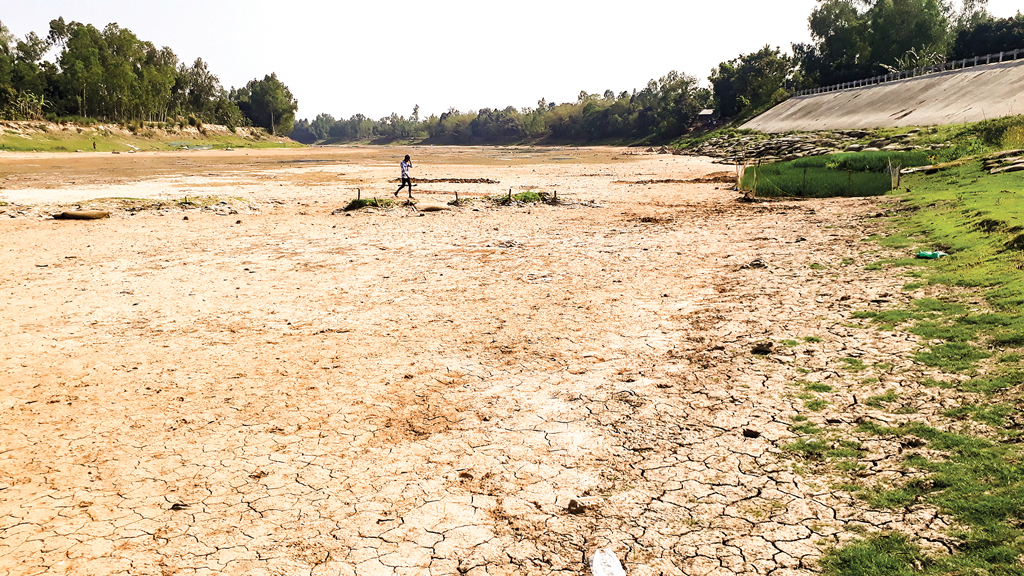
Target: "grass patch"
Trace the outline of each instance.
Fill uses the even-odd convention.
[[[843,368],[849,371],[855,372],[859,372],[867,369],[869,367],[861,360],[856,358],[848,357],[842,358],[838,360],[844,364]]]
[[[983,423],[997,429],[1005,427],[1005,418],[1017,411],[1014,407],[1003,404],[985,405],[966,404],[956,408],[947,410],[943,413],[947,418],[957,419],[970,418],[975,421]]]
[[[822,342],[822,338],[815,336],[806,336],[802,339],[806,342],[811,343],[818,343]]]
[[[819,427],[812,423],[804,423],[800,424],[795,424],[790,426],[790,430],[795,433],[800,434],[816,435],[824,431]]]
[[[933,346],[926,352],[919,352],[914,355],[914,361],[952,373],[975,371],[978,361],[990,357],[991,354],[973,345],[962,342],[948,342]]]
[[[918,546],[910,542],[906,535],[895,533],[884,533],[869,537],[839,549],[830,550],[821,560],[821,566],[825,574],[832,576],[908,576],[920,574],[916,567],[925,563],[926,558]]]
[[[815,382],[807,382],[803,384],[804,389],[809,390],[807,391],[826,393],[831,392],[835,389],[831,386],[826,384]]]
[[[518,194],[491,196],[485,197],[486,200],[498,205],[503,206],[519,204],[543,203],[554,203],[554,197],[545,192],[526,191]]]
[[[893,390],[888,390],[885,394],[868,397],[864,402],[865,405],[880,409],[883,408],[883,404],[886,403],[894,402],[899,399],[899,395]]]
[[[812,400],[808,400],[804,402],[804,407],[809,410],[816,412],[822,411],[825,407],[829,405],[829,402],[823,400],[817,399]]]
[[[930,158],[923,152],[853,152],[811,157],[747,168],[740,185],[745,190],[755,189],[758,196],[841,197],[884,195],[892,190],[892,182],[887,170],[890,162],[906,167],[930,164]]]
[[[396,203],[394,199],[388,198],[364,198],[360,199],[353,199],[344,207],[344,211],[351,211],[369,207],[378,208],[388,208],[393,207]]]
[[[146,151],[165,151],[173,143],[175,148],[185,144],[191,147],[208,147],[216,149],[232,148],[267,148],[304,147],[298,143],[274,137],[262,132],[257,132],[255,137],[247,137],[233,133],[215,133],[211,130],[206,134],[190,133],[185,142],[181,133],[151,126],[144,128],[136,126],[136,130],[109,128],[90,119],[77,119],[79,126],[38,124],[42,129],[27,131],[21,134],[8,131],[0,131],[0,150],[16,151],[69,152],[82,151],[93,154],[93,143],[96,142],[95,152],[127,152],[133,148]]]
[[[952,533],[962,544],[954,555],[920,560],[932,564],[935,573],[955,572],[971,566],[993,574],[1020,574],[1019,558],[1024,554],[1024,527],[1020,521],[1024,516],[1024,452],[1018,444],[1002,444],[966,434],[940,431],[922,423],[912,423],[896,428],[887,428],[865,421],[857,430],[882,436],[914,436],[925,441],[930,448],[948,453],[948,458],[932,462],[917,455],[907,458],[907,464],[931,472],[929,480],[902,488],[903,492],[880,492],[874,495],[878,502],[899,505],[911,495],[916,499],[935,506],[966,528]]]

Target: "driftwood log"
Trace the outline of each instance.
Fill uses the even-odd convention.
[[[91,220],[109,218],[111,212],[98,210],[85,210],[81,211],[67,211],[52,215],[54,219],[79,220]]]

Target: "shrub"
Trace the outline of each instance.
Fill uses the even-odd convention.
[[[348,211],[355,210],[367,207],[386,208],[392,207],[395,203],[393,199],[387,198],[364,198],[351,200],[349,204],[345,206],[344,211]]]

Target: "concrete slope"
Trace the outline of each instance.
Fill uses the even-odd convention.
[[[741,127],[770,133],[799,131],[955,124],[978,121],[1024,113],[1024,59],[934,74],[872,86],[791,98],[745,124]]]

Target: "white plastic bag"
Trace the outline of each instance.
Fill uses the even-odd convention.
[[[591,571],[593,576],[626,576],[624,569],[615,554],[611,549],[606,548],[597,550],[591,558],[590,563]]]

